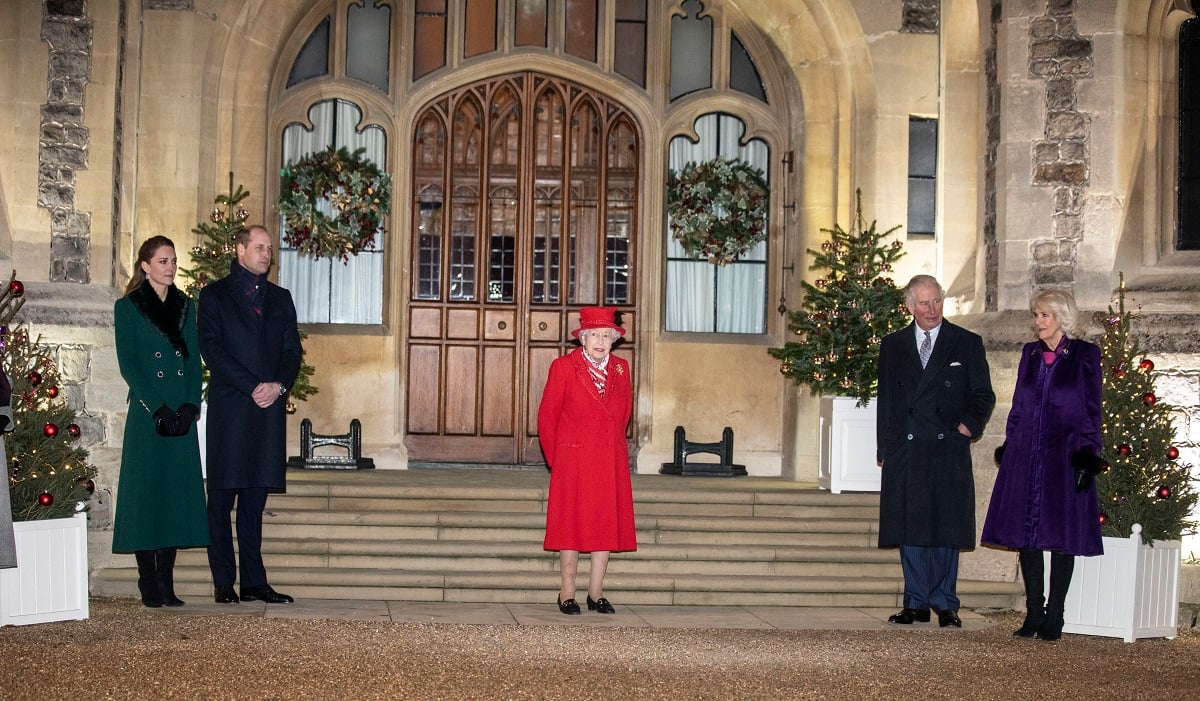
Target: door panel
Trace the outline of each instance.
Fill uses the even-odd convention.
[[[459,87],[427,103],[417,118],[413,152],[413,278],[409,301],[407,442],[410,459],[427,461],[543,463],[537,440],[537,410],[551,361],[576,346],[569,332],[578,326],[578,307],[597,303],[619,308],[629,329],[636,311],[634,282],[639,154],[638,130],[627,110],[605,96],[568,80],[532,73],[516,73]],[[636,364],[636,335],[630,331],[618,354]]]
[[[449,346],[446,353],[446,375],[448,380],[445,386],[445,433],[452,434],[474,435],[476,431],[476,402],[479,383],[477,378],[478,364],[478,347]]]

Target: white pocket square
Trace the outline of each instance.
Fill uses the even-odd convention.
[[[949,367],[954,367],[963,365],[962,364],[962,363],[958,361],[954,361],[949,364]]]

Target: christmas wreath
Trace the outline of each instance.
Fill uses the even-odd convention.
[[[337,257],[345,261],[362,250],[373,248],[377,232],[383,231],[383,218],[390,212],[391,182],[389,175],[380,171],[372,162],[362,156],[363,147],[350,154],[346,148],[331,148],[305,156],[281,170],[281,190],[278,206],[284,221],[284,242],[302,253],[317,257]]]
[[[680,172],[671,172],[668,181],[667,210],[671,234],[690,257],[707,259],[711,264],[724,265],[743,255],[766,238],[769,191],[762,170],[740,160],[716,158],[702,163],[689,162]]]

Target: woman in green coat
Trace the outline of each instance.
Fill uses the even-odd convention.
[[[195,303],[172,284],[178,266],[173,242],[164,236],[154,236],[142,244],[132,279],[114,308],[116,344],[120,372],[130,387],[114,527],[113,552],[135,554],[139,574],[138,585],[144,606],[152,607],[184,605],[174,592],[173,573],[177,547],[204,547],[209,543],[205,500],[196,425],[201,397],[201,359],[198,347]]]

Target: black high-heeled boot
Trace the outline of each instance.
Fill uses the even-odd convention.
[[[1020,628],[1013,632],[1014,637],[1031,638],[1035,636],[1043,624],[1045,619],[1044,580],[1044,569],[1043,550],[1023,550],[1019,552],[1020,569],[1025,588],[1027,613],[1024,622]]]
[[[177,552],[177,548],[163,548],[156,551],[157,578],[163,602],[166,606],[173,607],[183,606],[185,602],[176,596],[173,584],[173,571]]]
[[[159,608],[164,604],[157,573],[156,550],[141,550],[134,553],[138,568],[139,577],[137,583],[143,605],[152,608]]]
[[[1046,611],[1046,618],[1038,632],[1037,639],[1052,642],[1060,640],[1064,623],[1065,602],[1073,573],[1075,559],[1074,555],[1057,552],[1052,552],[1051,557],[1050,586],[1047,598]]]

